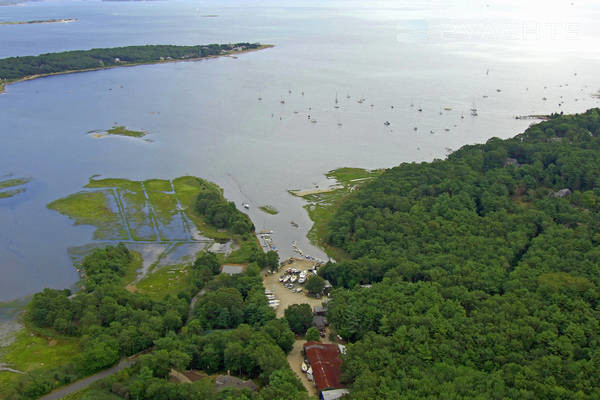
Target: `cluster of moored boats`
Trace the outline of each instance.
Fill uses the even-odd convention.
[[[265,296],[267,297],[269,306],[270,307],[274,309],[278,308],[280,302],[273,293],[272,291],[265,289]]]
[[[279,281],[287,288],[291,290],[296,293],[302,292],[304,290],[300,287],[296,287],[295,284],[301,285],[305,283],[308,278],[309,277],[317,274],[317,267],[315,266],[308,270],[301,270],[294,268],[289,268],[279,277]]]

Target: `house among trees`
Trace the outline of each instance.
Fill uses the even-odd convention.
[[[513,166],[517,168],[518,168],[521,166],[517,159],[515,158],[513,158],[507,157],[504,162],[504,167]]]
[[[347,391],[340,391],[337,389],[343,389],[343,385],[340,383],[341,377],[341,367],[342,361],[340,355],[340,350],[337,344],[326,344],[315,341],[311,341],[304,344],[303,348],[305,356],[308,360],[312,369],[315,384],[319,393],[320,399],[337,399],[347,393]]]
[[[551,193],[549,197],[560,198],[562,198],[568,196],[572,194],[572,192],[570,189],[566,188],[565,188],[558,191]]]
[[[231,275],[235,275],[243,273],[246,270],[247,266],[246,264],[223,264],[222,266],[221,264],[220,272],[226,274]]]
[[[323,292],[325,295],[329,295],[330,292],[333,288],[332,284],[328,281],[330,280],[325,280],[325,286],[323,290]]]

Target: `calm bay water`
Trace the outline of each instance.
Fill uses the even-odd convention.
[[[514,115],[583,111],[599,103],[591,95],[600,89],[598,38],[600,6],[590,0],[554,5],[532,0],[525,7],[516,1],[334,1],[181,1],[147,2],[49,1],[0,8],[0,21],[77,17],[77,22],[66,24],[0,26],[0,58],[67,50],[142,44],[198,44],[246,41],[276,44],[275,48],[231,58],[136,67],[52,77],[11,85],[0,99],[0,174],[33,177],[25,194],[0,202],[0,301],[21,297],[45,287],[68,287],[78,279],[67,255],[67,248],[90,242],[93,228],[73,225],[67,218],[46,209],[45,204],[80,189],[93,174],[133,179],[168,178],[189,174],[212,180],[224,188],[228,199],[251,204],[249,213],[258,229],[275,230],[274,241],[282,256],[291,256],[293,239],[308,254],[325,257],[304,238],[311,224],[300,199],[290,196],[286,190],[328,185],[323,173],[341,166],[378,168],[442,157],[465,144],[483,142],[493,136],[508,137],[519,133],[532,121],[514,120]],[[126,138],[92,139],[86,132],[111,127],[115,123],[150,131],[152,143]],[[281,212],[273,217],[256,209],[262,204],[272,204]],[[474,104],[480,110],[477,118],[469,115]],[[334,108],[337,93],[340,109]]]

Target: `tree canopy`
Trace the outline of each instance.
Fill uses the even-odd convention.
[[[313,317],[312,310],[309,304],[304,303],[302,304],[293,304],[287,307],[284,313],[285,318],[288,322],[291,330],[297,334],[304,334],[308,328],[312,325],[312,321]]]
[[[338,334],[351,341],[343,365],[343,378],[350,386],[352,399],[392,398],[405,399],[438,398],[461,399],[470,398],[509,399],[567,398],[588,399],[600,398],[600,378],[594,373],[600,360],[600,311],[600,116],[598,108],[577,116],[554,115],[510,140],[492,139],[485,144],[465,146],[445,159],[426,163],[408,163],[392,168],[355,191],[340,204],[328,226],[326,241],[344,250],[349,259],[327,265],[318,272],[335,286],[327,317]],[[370,282],[373,287],[359,287]]]

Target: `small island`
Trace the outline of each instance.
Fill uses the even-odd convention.
[[[54,75],[98,70],[126,66],[185,61],[195,61],[215,57],[226,56],[265,49],[274,46],[246,42],[244,43],[199,45],[191,46],[159,45],[149,45],[69,51],[57,53],[51,53],[35,56],[13,57],[0,59],[0,93],[4,92],[4,85]]]
[[[88,133],[93,135],[96,138],[101,138],[109,136],[122,136],[136,138],[142,138],[148,134],[148,132],[144,130],[133,130],[128,128],[124,126],[114,126],[107,130],[97,130],[89,131]]]
[[[269,214],[274,215],[278,214],[279,211],[273,206],[271,205],[262,205],[264,206],[260,206],[259,209],[264,212]]]
[[[26,191],[25,185],[32,179],[28,178],[18,178],[6,177],[4,178],[0,178],[0,199],[11,198]]]
[[[68,23],[77,21],[77,19],[75,18],[70,18],[68,19],[50,19],[42,20],[20,21],[0,21],[0,25],[17,25],[38,24],[61,23]]]
[[[140,138],[146,135],[146,131],[139,131],[128,129],[124,126],[114,126],[114,127],[106,131],[107,134],[112,135],[116,135]]]

